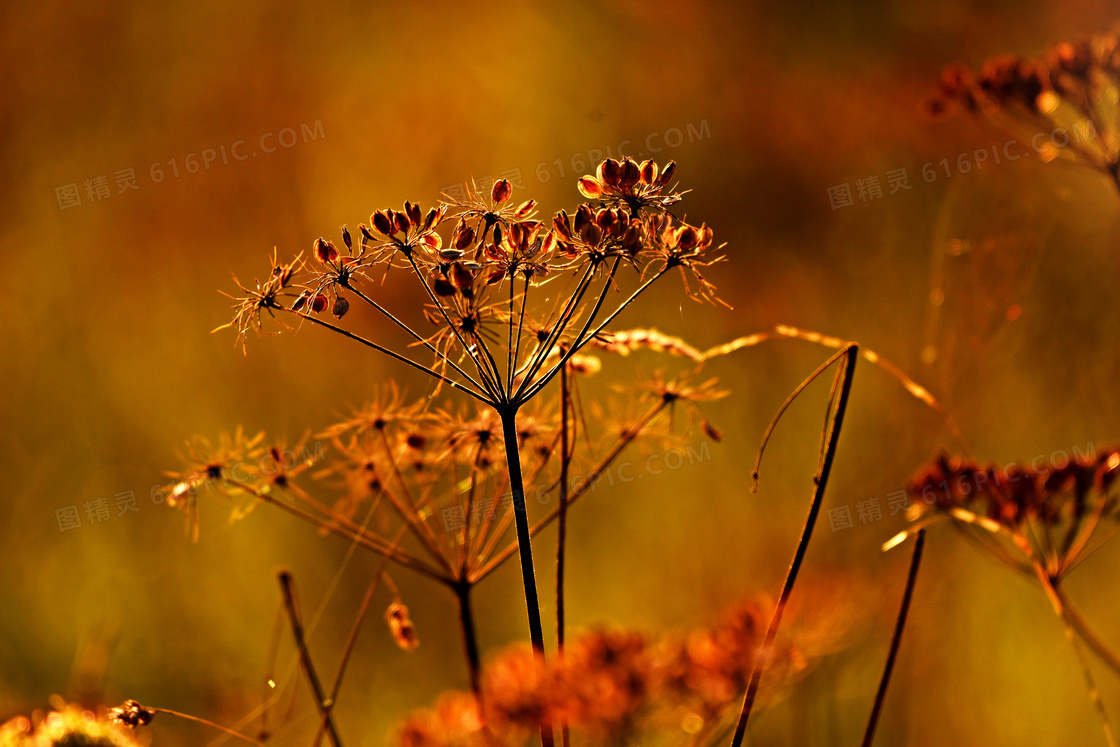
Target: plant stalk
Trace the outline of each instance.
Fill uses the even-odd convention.
[[[498,410],[501,417],[514,512],[514,516],[530,633],[531,642],[536,656],[537,666],[543,668],[545,662],[543,629],[532,554],[530,529],[528,521],[524,484],[520,460],[516,420],[517,409],[510,406]],[[545,717],[540,724],[542,747],[554,747],[554,738],[551,724]]]
[[[858,345],[852,344],[845,352],[846,362],[841,374],[843,378],[825,456],[814,479],[815,487],[812,501],[797,548],[786,576],[782,591],[769,624],[747,688],[738,722],[731,743],[732,747],[742,747],[748,721],[760,684],[766,658],[774,642],[783,613],[804,558],[823,501],[823,497],[836,453],[844,416],[846,412],[856,363],[858,359]]]
[[[906,623],[919,570],[925,541],[926,531],[923,529],[918,532],[912,553],[908,577],[883,673],[861,747],[871,747],[879,718],[900,645],[902,634]]]

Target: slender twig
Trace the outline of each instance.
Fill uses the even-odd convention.
[[[259,747],[267,747],[264,743],[250,737],[230,728],[206,719],[188,714],[169,709],[154,707],[146,705],[142,707],[146,710],[188,720],[213,728],[222,732],[231,737]]]
[[[556,599],[557,651],[559,656],[563,656],[565,640],[565,603],[564,584],[568,497],[568,484],[570,460],[570,451],[568,417],[570,404],[569,385],[569,372],[565,367],[560,375],[561,403],[561,456],[559,480],[559,506],[556,569]],[[570,747],[570,730],[568,724],[565,720],[561,725],[561,740],[563,747]]]
[[[927,531],[923,529],[918,532],[912,553],[907,580],[893,634],[888,655],[863,740],[862,747],[871,747],[900,645],[903,631],[905,627],[921,561]]]
[[[483,389],[482,384],[458,366],[450,356],[440,351],[436,346],[416,332],[386,309],[357,288],[351,285],[345,286],[367,303],[377,310],[415,339],[418,343],[422,344],[461,375],[470,383],[479,389]]]
[[[329,705],[324,709],[319,728],[313,743],[313,747],[319,747],[327,726],[327,717],[337,703],[337,699],[350,657],[355,647],[359,631],[371,604],[373,596],[385,571],[388,558],[382,558],[366,591],[341,656],[329,698]],[[406,531],[403,526],[398,532],[394,541],[394,545],[400,542]]]
[[[1051,587],[1054,595],[1059,602],[1065,618],[1078,635],[1095,654],[1111,669],[1116,673],[1120,675],[1120,656],[1092,627],[1081,615],[1075,606],[1071,602],[1058,582],[1054,582]]]
[[[815,486],[812,500],[799,542],[785,579],[782,591],[772,616],[750,678],[737,725],[731,743],[733,747],[742,747],[747,724],[760,684],[766,659],[776,637],[781,618],[804,559],[816,520],[818,516],[836,452],[850,393],[856,363],[858,359],[858,345],[852,344],[840,353],[846,357],[845,365],[838,370],[837,375],[841,377],[840,394],[832,420],[827,450],[814,481]]]
[[[293,583],[291,575],[287,570],[279,572],[279,579],[295,640],[300,656],[304,671],[316,701],[316,707],[326,724],[326,733],[334,747],[340,747],[341,743],[330,715],[330,703],[325,696],[320,681],[314,668],[310,653],[307,648],[302,626],[294,594]]]
[[[493,404],[491,397],[486,394],[480,393],[461,383],[453,380],[424,365],[410,359],[376,343],[316,317],[295,312],[290,312],[300,317],[331,330],[389,356],[427,374],[460,391],[464,392],[478,400],[489,404]]]
[[[514,512],[514,516],[531,640],[538,666],[544,668],[544,642],[539,601],[536,585],[524,485],[519,454],[515,407],[500,410]],[[553,747],[554,739],[551,724],[546,717],[541,719],[540,728],[542,747]]]

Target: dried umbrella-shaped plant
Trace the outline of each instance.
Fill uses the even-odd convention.
[[[1026,138],[1042,160],[1080,164],[1106,174],[1120,190],[1120,35],[1112,33],[1096,36],[1087,41],[1059,44],[1049,49],[1041,59],[1028,59],[1012,55],[1001,55],[987,60],[976,74],[963,64],[953,64],[943,71],[938,94],[928,102],[928,112],[938,118],[960,109],[974,115],[978,121],[1013,136]]]
[[[328,433],[353,467],[337,475],[364,485],[374,501],[388,504],[404,523],[395,537],[373,535],[341,506],[325,506],[292,479],[310,467],[305,463],[265,471],[245,469],[243,481],[228,468],[257,453],[260,443],[239,433],[208,455],[204,444],[195,444],[192,466],[170,490],[171,502],[187,506],[190,516],[198,486],[215,477],[252,501],[271,502],[407,567],[452,586],[466,611],[469,587],[514,552],[519,556],[532,646],[541,667],[544,663],[544,638],[531,544],[534,531],[563,513],[590,483],[568,489],[566,475],[572,456],[572,387],[583,348],[609,340],[605,328],[655,282],[675,270],[683,279],[688,296],[716,303],[715,288],[701,272],[721,259],[709,228],[689,224],[669,213],[682,196],[673,183],[676,166],[607,159],[577,185],[587,199],[570,214],[562,210],[547,224],[535,218],[536,201],[512,204],[513,185],[498,180],[486,196],[473,188],[464,200],[444,203],[425,212],[409,201],[402,210],[377,210],[355,238],[343,227],[341,248],[324,237],[313,242],[313,260],[281,262],[273,254],[269,276],[249,286],[241,284],[230,324],[241,342],[271,319],[288,329],[307,322],[345,337],[388,356],[477,401],[477,413],[429,413],[404,405],[390,394],[376,407],[389,417],[341,425]],[[445,495],[428,476],[437,462],[447,465],[438,477],[459,487],[468,517],[487,500],[508,491],[513,511],[498,518],[493,510],[458,531],[454,547],[430,526],[436,495]],[[527,516],[525,475],[540,483],[551,429],[534,427],[548,411],[559,425],[561,504],[534,527]],[[423,335],[411,317],[389,311],[372,291],[374,271],[406,270],[420,286],[423,319],[436,329]],[[356,301],[368,307],[432,356],[429,364],[342,327],[342,321]],[[662,392],[643,417],[620,432],[617,446],[606,451],[606,465],[671,405],[710,396],[710,385],[693,388],[677,382],[662,382]],[[558,406],[529,405],[559,376],[562,383]],[[512,520],[517,540],[507,549],[494,553],[503,528]],[[607,304],[630,274],[636,287],[619,302]],[[430,556],[426,561],[401,545],[406,533]],[[553,742],[552,725],[542,720],[541,737],[546,745]],[[467,644],[473,680],[477,680],[477,654]],[[455,221],[446,238],[438,232],[449,221]]]
[[[940,456],[913,478],[906,488],[914,500],[907,512],[913,526],[890,540],[884,547],[889,549],[936,522],[947,521],[984,550],[1013,569],[1037,580],[1064,626],[1084,671],[1093,703],[1102,720],[1109,744],[1116,744],[1092,676],[1076,642],[1078,637],[1113,671],[1120,675],[1120,656],[1083,618],[1062,588],[1061,581],[1109,537],[1099,537],[1103,528],[1120,520],[1120,497],[1116,488],[1120,483],[1120,450],[1110,449],[1087,456],[1078,456],[1059,466],[1032,467],[1012,463],[1002,468],[995,465],[982,466],[969,458]]]

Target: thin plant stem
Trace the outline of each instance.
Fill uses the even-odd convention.
[[[525,492],[519,453],[516,420],[517,409],[511,407],[500,411],[513,503],[518,549],[520,559],[531,641],[538,667],[544,667],[544,641],[539,600],[536,586]],[[546,717],[541,720],[540,728],[542,747],[554,747],[554,737],[551,724]]]
[[[341,743],[330,715],[330,708],[331,702],[327,700],[316,672],[306,643],[294,594],[293,583],[291,575],[288,571],[280,571],[279,579],[295,640],[300,656],[304,671],[316,701],[316,707],[326,724],[326,733],[333,747],[340,747]]]
[[[1066,621],[1093,652],[1111,669],[1116,673],[1120,675],[1120,656],[1092,627],[1081,615],[1065,593],[1059,583],[1055,581],[1051,585],[1053,595],[1059,602]]]
[[[457,390],[464,392],[478,400],[489,404],[493,404],[491,397],[486,394],[481,393],[459,382],[453,380],[432,369],[395,352],[387,348],[333,324],[309,315],[305,315],[298,312],[289,312],[325,328],[334,331],[421,371],[447,384]]]
[[[418,343],[422,344],[466,379],[469,383],[482,390],[482,385],[459,366],[446,354],[441,352],[430,342],[421,336],[389,311],[355,287],[351,285],[345,286],[360,298],[377,310],[415,339]]]
[[[327,717],[337,702],[338,696],[350,657],[355,647],[359,631],[371,604],[373,596],[385,571],[389,559],[383,556],[366,591],[341,656],[329,698],[329,704],[326,708],[312,747],[319,747],[326,728]],[[402,527],[398,532],[394,541],[394,545],[400,542],[407,530]]]
[[[569,373],[566,367],[560,373],[561,405],[561,456],[559,480],[559,503],[556,573],[556,603],[557,647],[558,655],[563,656],[565,640],[565,595],[564,590],[566,537],[567,533],[568,483],[570,460],[570,450],[568,417],[570,408]],[[561,740],[563,747],[570,747],[570,730],[566,720],[561,726]]]
[[[213,728],[222,732],[228,736],[259,747],[267,747],[264,743],[241,733],[233,729],[203,718],[169,709],[154,707],[146,705],[142,707],[146,710],[171,716],[191,721]]]
[[[523,392],[521,401],[527,401],[531,399],[545,387],[575,353],[586,343],[588,331],[598,315],[613,284],[614,278],[622,259],[621,256],[616,258],[594,306],[569,349],[562,354],[559,363],[546,374],[530,385],[528,376],[519,390],[519,394]],[[614,318],[624,307],[620,307],[608,318]],[[627,303],[633,300],[633,296]]]
[[[530,382],[532,378],[547,359],[548,355],[570,323],[592,279],[597,264],[590,264],[579,281],[545,340],[530,357],[523,371],[518,372],[523,378],[512,396],[515,401],[521,401],[521,393]]]
[[[451,321],[446,309],[429,286],[411,254],[409,252],[406,256],[417,278],[427,293],[433,304],[439,309],[440,313],[465,352],[473,361],[482,383],[493,401],[499,401],[502,396],[502,389],[499,383],[500,375],[495,371],[493,377],[478,356],[471,352],[471,348],[463,337],[461,331]]]
[[[823,502],[823,498],[835,456],[851,389],[856,364],[858,360],[858,346],[853,344],[840,352],[846,359],[844,366],[836,372],[840,378],[840,393],[832,419],[830,435],[825,456],[814,479],[815,486],[812,500],[800,539],[760,649],[750,678],[737,725],[731,741],[732,747],[742,747],[749,718],[760,684],[766,659],[776,637],[782,616],[805,556],[815,523]]]
[[[871,747],[882,708],[900,646],[902,634],[905,627],[921,562],[926,535],[926,531],[923,529],[918,532],[912,553],[907,580],[893,634],[888,655],[862,743],[862,747]]]
[[[589,491],[601,477],[602,473],[608,468],[624,449],[638,437],[646,425],[668,406],[664,400],[660,400],[625,437],[619,440],[615,445],[574,489],[569,492],[567,503],[569,507],[579,498]],[[511,543],[471,575],[473,581],[479,581],[494,570],[517,551],[519,543]],[[535,523],[528,532],[532,538],[559,517],[559,506]]]

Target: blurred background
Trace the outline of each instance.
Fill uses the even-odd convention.
[[[687,301],[676,282],[662,283],[620,326],[654,326],[703,348],[783,323],[859,341],[907,370],[947,406],[980,459],[1002,462],[1113,444],[1120,419],[1117,355],[1120,198],[1105,177],[1028,158],[924,182],[921,167],[1005,141],[966,118],[934,123],[921,111],[944,64],[1011,52],[1035,56],[1054,43],[1112,29],[1120,8],[1107,0],[783,2],[455,3],[66,3],[45,0],[0,8],[0,291],[4,312],[0,335],[0,720],[46,706],[49,695],[139,701],[233,724],[260,702],[279,600],[275,569],[291,567],[308,614],[317,609],[348,548],[281,514],[263,509],[231,527],[227,507],[202,501],[200,542],[185,537],[182,515],[149,499],[187,437],[244,426],[294,440],[365,400],[390,377],[421,393],[426,385],[390,362],[312,330],[249,341],[247,357],[218,326],[227,320],[232,280],[264,274],[273,247],[287,257],[408,198],[428,207],[442,192],[473,177],[513,177],[516,199],[537,198],[545,215],[579,202],[574,181],[608,151],[677,161],[689,219],[711,225],[732,259],[709,273],[733,311]],[[568,596],[570,625],[621,624],[656,633],[707,625],[739,597],[779,589],[810,495],[828,382],[809,389],[775,435],[758,494],[749,494],[749,466],[765,426],[789,391],[829,353],[804,341],[774,341],[707,365],[734,394],[709,412],[726,437],[707,462],[599,493],[573,510]],[[880,744],[1103,744],[1075,658],[1042,593],[944,528],[931,532],[912,616],[880,731]],[[807,743],[852,744],[862,734],[905,576],[908,552],[878,549],[904,522],[888,513],[886,496],[940,449],[955,447],[941,422],[881,371],[861,364],[825,509],[851,506],[854,526],[833,531],[823,514],[804,572],[807,581],[840,578],[867,614],[850,647],[817,668],[783,703],[759,713],[751,728],[757,744]],[[396,649],[378,614],[365,626],[336,714],[348,744],[383,745],[406,713],[465,683],[451,597],[403,571],[396,576],[423,643],[411,655]],[[1068,579],[1067,590],[1108,639],[1120,642],[1120,545],[1108,544]],[[521,638],[525,615],[516,568],[508,564],[476,593],[484,657]],[[359,554],[347,565],[310,642],[317,659],[331,672],[376,559]],[[295,710],[276,731],[275,744],[305,744],[316,720],[302,684]],[[206,744],[214,734],[162,717],[151,726],[158,745]],[[613,362],[594,386],[604,389],[658,363],[638,355]],[[1105,707],[1120,720],[1120,682],[1098,667]],[[553,531],[540,537],[542,594],[551,594]],[[878,497],[885,516],[861,523],[855,504]],[[856,180],[879,177],[883,196],[861,199]],[[111,517],[90,522],[85,504],[104,498]],[[910,188],[890,192],[887,174],[905,168]],[[848,184],[853,204],[836,207],[829,189]],[[118,515],[117,497],[132,490],[138,510]],[[81,527],[59,523],[76,506]]]

